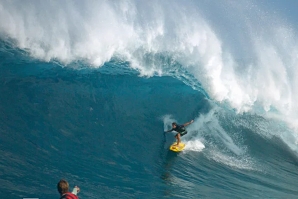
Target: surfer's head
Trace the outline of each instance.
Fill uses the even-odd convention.
[[[69,185],[67,181],[63,179],[62,179],[58,182],[57,186],[58,192],[62,195],[65,193],[69,192]]]
[[[175,123],[174,121],[172,124],[172,127],[176,127],[177,125],[176,121]]]

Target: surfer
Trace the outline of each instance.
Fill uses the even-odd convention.
[[[72,192],[69,192],[69,185],[67,181],[63,179],[62,179],[58,182],[57,186],[58,192],[59,192],[61,197],[59,198],[62,199],[78,199],[77,194],[78,193],[80,192],[80,188],[77,186],[75,186]]]
[[[179,125],[175,122],[172,123],[172,129],[171,129],[165,132],[177,131],[176,132],[178,133],[175,136],[175,137],[177,141],[177,146],[179,146],[180,141],[180,137],[181,137],[186,134],[187,134],[187,130],[186,132],[185,127],[194,122],[194,120],[191,120],[191,121],[181,125]]]

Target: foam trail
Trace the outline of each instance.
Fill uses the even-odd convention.
[[[202,151],[205,147],[205,145],[199,140],[191,140],[189,141],[185,141],[186,146],[185,147],[184,151],[194,151],[198,152]]]
[[[212,151],[209,158],[210,158],[217,162],[222,163],[231,167],[248,170],[261,170],[260,168],[256,168],[254,161],[253,162],[252,158],[244,156],[240,157],[241,158],[237,157],[229,156],[219,151]]]

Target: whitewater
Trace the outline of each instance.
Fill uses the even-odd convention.
[[[294,2],[241,0],[237,1],[138,1],[134,0],[116,1],[42,1],[0,0],[0,166],[1,198],[60,198],[55,186],[61,178],[67,179],[71,186],[77,185],[82,189],[79,198],[297,198],[298,167],[298,104],[298,82],[296,78],[298,71],[297,18],[295,8],[298,4]],[[171,128],[172,121],[182,124],[191,120],[195,122],[187,127],[188,133],[181,139],[186,145],[184,152],[176,153],[167,150],[174,140],[174,133],[164,133]]]

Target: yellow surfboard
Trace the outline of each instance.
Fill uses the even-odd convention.
[[[170,150],[175,152],[179,152],[183,151],[184,147],[185,149],[185,144],[181,142],[180,141],[179,146],[177,146],[177,142],[175,142],[170,146]]]

